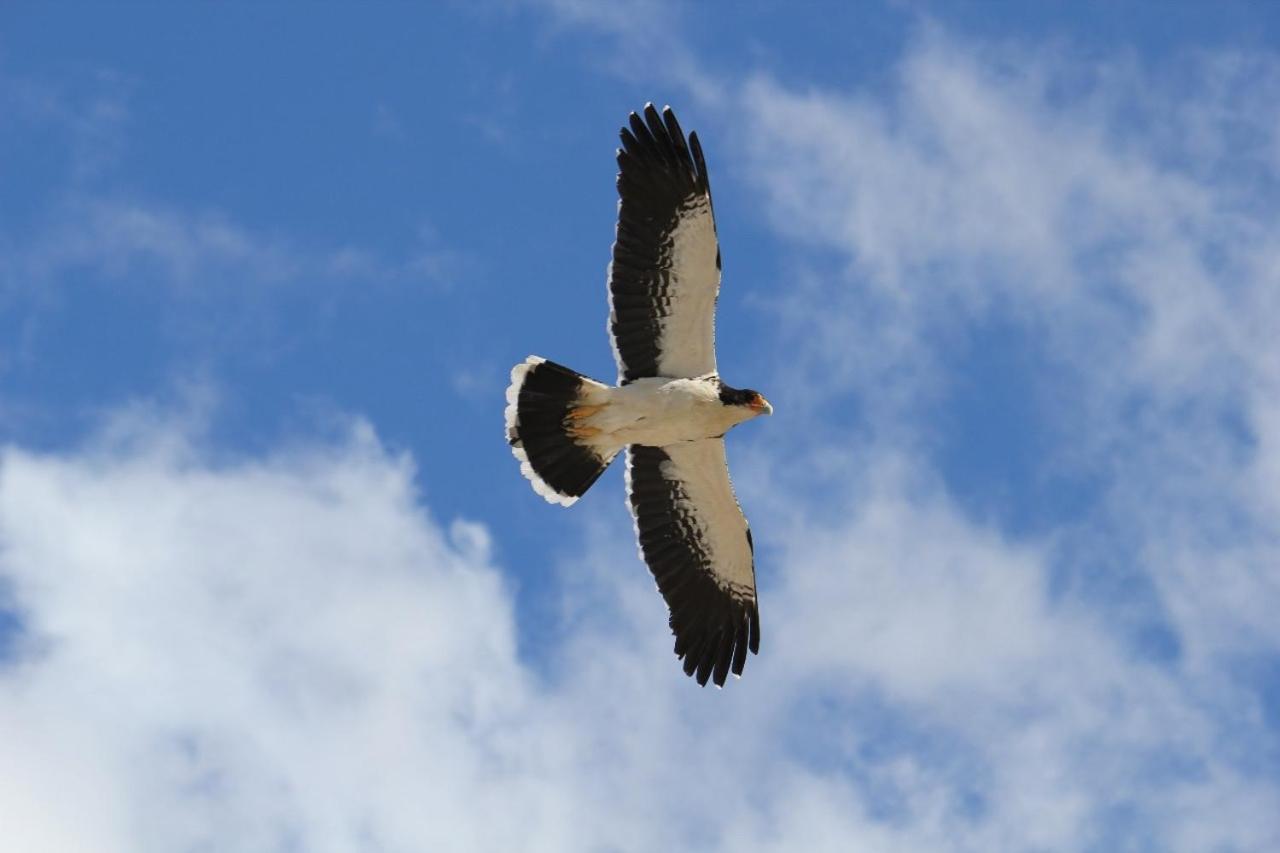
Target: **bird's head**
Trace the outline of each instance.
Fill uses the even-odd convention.
[[[772,407],[762,394],[752,389],[734,389],[727,386],[722,386],[720,392],[720,400],[725,405],[742,407],[750,412],[750,416],[768,415],[773,413]]]

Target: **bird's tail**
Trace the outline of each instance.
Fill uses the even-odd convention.
[[[608,387],[570,369],[536,356],[531,356],[511,370],[511,382],[506,393],[506,437],[525,477],[529,479],[535,491],[550,502],[567,506],[576,502],[599,477],[618,453],[618,449],[603,447],[591,440],[595,431],[583,423],[607,397]]]

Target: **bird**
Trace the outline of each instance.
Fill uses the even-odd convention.
[[[686,137],[669,105],[660,112],[649,102],[621,128],[617,159],[618,220],[607,277],[608,330],[619,375],[613,387],[537,355],[514,366],[506,393],[506,440],[535,492],[551,503],[572,506],[620,453],[626,451],[625,487],[640,551],[668,608],[675,655],[698,684],[723,686],[729,672],[740,678],[748,652],[759,653],[760,631],[752,533],[731,485],[723,436],[736,425],[773,411],[771,404],[756,390],[733,388],[721,380],[715,357],[715,311],[721,279],[721,259],[705,158],[696,131]]]

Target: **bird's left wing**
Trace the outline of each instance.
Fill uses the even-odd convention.
[[[685,136],[669,106],[660,115],[651,103],[644,108],[644,119],[632,112],[629,125],[621,130],[622,149],[618,151],[619,218],[608,279],[610,311],[609,324],[621,385],[640,378],[656,376],[691,378],[715,372],[714,317],[720,278],[720,259],[705,161],[696,134]]]
[[[684,671],[704,686],[709,677],[722,686],[729,671],[741,675],[747,652],[758,653],[760,634],[751,535],[730,484],[723,439],[716,438],[675,444],[663,448],[633,445],[628,449],[627,490],[641,551],[670,610],[670,626],[675,636],[675,654],[684,660]]]

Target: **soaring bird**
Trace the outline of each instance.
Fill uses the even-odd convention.
[[[715,358],[714,317],[721,276],[721,263],[706,165],[696,132],[686,137],[669,106],[660,113],[649,103],[621,129],[622,148],[617,151],[619,214],[608,274],[609,330],[618,369],[618,386],[606,385],[544,358],[532,356],[512,369],[504,420],[508,443],[535,491],[550,502],[569,506],[585,493],[622,449],[627,451],[626,489],[641,553],[669,609],[669,623],[685,674],[722,686],[729,671],[740,677],[748,651],[758,654],[760,630],[751,532],[731,486],[723,436],[735,425],[772,411],[771,405],[755,390],[733,388],[721,381]]]

